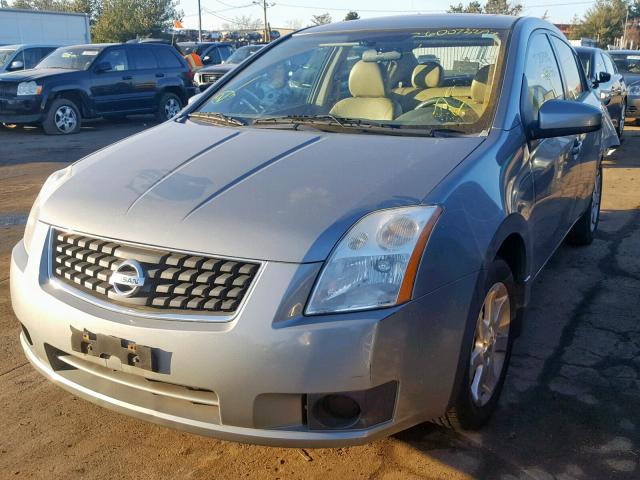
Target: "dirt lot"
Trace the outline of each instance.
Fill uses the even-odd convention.
[[[43,180],[52,171],[96,149],[147,127],[143,119],[110,125],[99,122],[74,137],[46,137],[36,130],[0,130],[0,478],[83,478],[110,479],[169,478],[342,479],[361,478],[384,479],[576,479],[640,479],[640,155],[640,129],[628,128],[625,145],[606,163],[601,230],[592,246],[585,248],[562,247],[535,284],[532,305],[521,337],[517,342],[500,409],[487,428],[480,433],[457,435],[427,423],[385,440],[354,448],[307,450],[256,447],[203,438],[155,426],[111,412],[78,399],[46,381],[27,364],[18,344],[18,323],[12,312],[9,299],[8,264],[11,248],[21,237],[27,212]]]

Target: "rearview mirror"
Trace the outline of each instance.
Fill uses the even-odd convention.
[[[96,67],[96,73],[102,73],[107,72],[112,70],[112,65],[108,62],[100,62]]]
[[[11,63],[8,69],[9,70],[11,71],[24,69],[24,63],[21,61],[17,60],[12,62]]]
[[[211,63],[210,62],[211,58],[209,57],[211,56],[205,56],[202,58],[202,62],[205,64]]]
[[[592,132],[600,130],[602,123],[602,111],[597,107],[581,103],[576,101],[560,100],[547,100],[541,107],[538,113],[538,119],[531,128],[530,137],[533,139],[538,139],[580,134]]]

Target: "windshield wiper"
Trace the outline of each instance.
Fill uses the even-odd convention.
[[[314,116],[294,115],[256,119],[251,126],[290,125],[296,128],[301,125],[308,125],[321,130],[326,131],[346,130],[351,132],[364,133],[376,133],[392,135],[431,136],[430,130],[422,128],[416,128],[412,126],[396,125],[353,118],[343,117],[339,117],[329,114]]]
[[[238,119],[221,113],[207,112],[195,112],[188,115],[188,118],[193,118],[204,121],[212,123],[217,125],[234,126],[246,126],[246,123]]]

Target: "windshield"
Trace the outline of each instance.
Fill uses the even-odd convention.
[[[293,116],[309,118],[357,119],[361,122],[397,129],[444,129],[473,134],[481,133],[490,126],[502,72],[506,31],[489,29],[444,29],[379,32],[363,31],[328,34],[297,34],[271,50],[243,69],[201,106],[200,112],[218,114],[239,119],[248,124],[268,118]]]
[[[48,56],[43,59],[37,66],[37,68],[53,68],[75,70],[87,70],[101,51],[101,49],[89,46],[83,47],[75,47],[61,48],[56,50]]]
[[[621,73],[625,73],[640,74],[640,52],[637,54],[611,54],[618,69]]]
[[[261,46],[245,46],[247,47],[242,47],[235,51],[224,63],[233,64],[239,64],[247,58],[262,48]]]
[[[16,51],[16,49],[0,49],[0,66],[4,66],[13,56]]]

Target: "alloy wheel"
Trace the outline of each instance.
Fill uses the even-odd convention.
[[[596,172],[596,176],[595,183],[592,195],[591,208],[590,226],[591,232],[594,232],[597,226],[598,221],[599,217],[601,197],[601,190],[602,184],[601,173],[601,169],[597,168]]]
[[[78,120],[77,115],[74,109],[67,105],[61,105],[56,111],[54,115],[54,122],[58,130],[63,133],[67,133],[71,132],[76,128]]]
[[[499,383],[504,368],[508,345],[511,316],[511,310],[509,294],[506,285],[499,281],[491,287],[486,296],[477,321],[472,352],[471,351],[469,376],[471,394],[474,403],[480,407],[486,405],[492,397]]]
[[[164,109],[166,116],[167,119],[170,119],[177,115],[180,110],[180,105],[177,99],[173,98],[169,98],[165,104]]]

